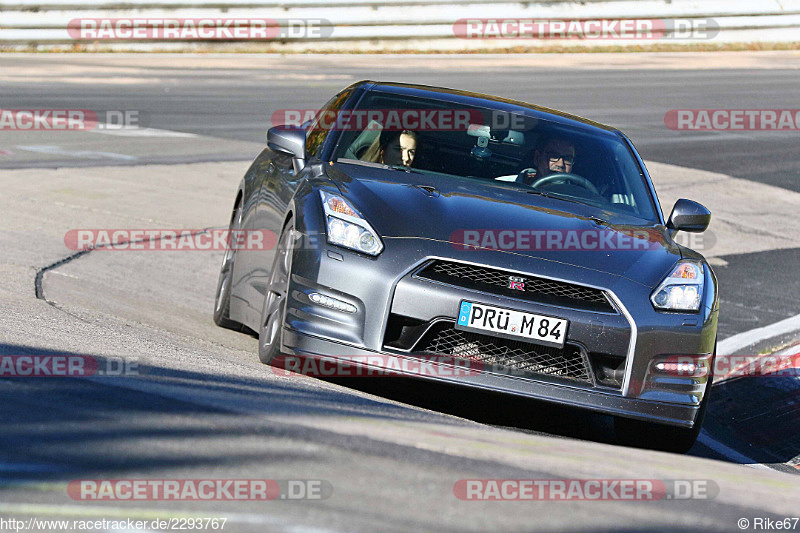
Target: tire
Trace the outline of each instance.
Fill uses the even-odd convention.
[[[229,245],[224,255],[216,292],[213,319],[218,326],[238,331],[242,331],[242,324],[231,319],[230,316],[230,302],[231,290],[233,279],[233,270],[235,259],[236,251],[231,245],[230,236],[234,230],[238,230],[241,226],[242,218],[242,210],[241,205],[239,202],[235,208],[229,228]]]
[[[626,445],[676,453],[686,453],[691,449],[700,433],[709,403],[714,371],[714,363],[716,356],[716,341],[712,359],[707,388],[692,428],[682,428],[618,417],[614,418],[614,427],[618,442]]]
[[[261,319],[259,323],[259,358],[262,363],[269,364],[280,354],[282,341],[282,332],[285,314],[292,263],[293,227],[293,220],[289,219],[285,225],[279,239],[262,310]]]

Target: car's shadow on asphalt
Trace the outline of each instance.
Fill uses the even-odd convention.
[[[540,401],[492,392],[410,378],[394,377],[358,378],[325,378],[326,381],[402,403],[494,426],[504,427],[529,433],[544,434],[555,437],[562,437],[614,444],[616,439],[612,417]]]
[[[325,378],[326,381],[395,401],[459,417],[489,425],[558,438],[569,438],[623,446],[618,441],[614,430],[613,417],[540,401],[410,378],[386,377],[369,379],[360,378]],[[741,455],[723,454],[699,440],[687,455],[741,464],[772,464],[783,470],[798,473],[796,469],[782,463],[791,463],[800,450],[800,411],[792,406],[800,388],[800,381],[776,378],[766,387],[758,380],[745,380],[715,385],[703,430],[706,436]],[[778,416],[790,425],[777,427],[769,421]],[[754,415],[770,412],[776,416],[758,417]],[[752,401],[755,397],[761,400],[756,406]]]

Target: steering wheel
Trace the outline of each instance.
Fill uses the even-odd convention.
[[[586,189],[596,195],[600,196],[598,189],[587,179],[576,174],[568,173],[555,173],[539,179],[532,183],[531,188],[538,188],[544,185],[557,182],[572,183]]]

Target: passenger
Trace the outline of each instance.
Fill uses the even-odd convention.
[[[410,167],[413,163],[416,154],[417,146],[417,137],[416,133],[410,130],[396,131],[388,131],[384,130],[376,140],[363,155],[362,159],[366,161],[376,162],[384,164]]]

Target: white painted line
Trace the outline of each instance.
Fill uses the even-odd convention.
[[[709,141],[731,140],[756,139],[786,136],[786,131],[748,131],[743,130],[735,132],[724,132],[703,134],[699,134],[695,131],[688,131],[682,132],[677,136],[673,136],[650,139],[638,140],[635,146],[646,145],[657,145],[681,143],[689,143]]]
[[[199,136],[197,134],[151,128],[109,128],[102,124],[98,124],[98,128],[87,130],[90,132],[116,136],[133,137],[154,137],[177,138],[194,138]]]
[[[710,437],[702,428],[697,440],[702,444],[715,451],[721,455],[745,466],[762,470],[774,471],[775,469],[769,467],[759,462],[740,453]]]
[[[740,333],[719,342],[717,348],[718,355],[733,355],[738,351],[746,347],[767,339],[800,330],[800,314],[786,319],[770,325]]]
[[[21,150],[39,153],[89,159],[104,159],[108,158],[112,159],[133,160],[139,159],[135,156],[109,152],[74,150],[68,150],[60,146],[52,145],[19,145],[15,147]]]
[[[767,339],[795,331],[800,330],[800,314],[767,326],[739,333],[718,343],[717,354],[722,356],[733,355],[738,351],[746,347]],[[738,452],[714,439],[702,429],[697,441],[725,457],[746,466],[759,469],[775,470]],[[796,344],[774,355],[794,355],[798,348]]]
[[[795,343],[774,355],[781,356],[789,356],[796,355],[800,354],[800,343]]]

